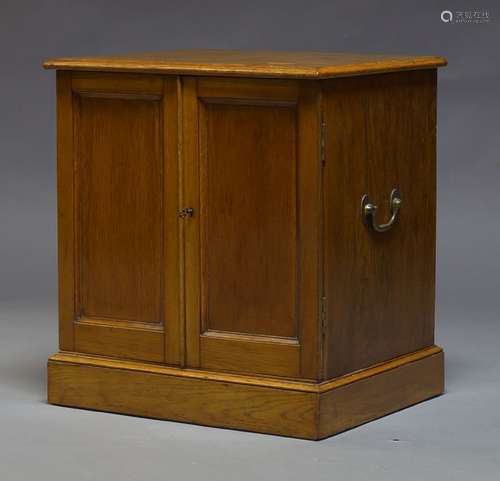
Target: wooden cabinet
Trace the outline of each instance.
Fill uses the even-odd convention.
[[[46,68],[57,68],[60,352],[49,358],[49,403],[316,439],[320,439],[443,392],[443,353],[434,341],[436,67],[446,64],[440,57],[393,57],[314,53],[307,54],[217,51],[181,51],[125,57],[58,59],[46,62]]]

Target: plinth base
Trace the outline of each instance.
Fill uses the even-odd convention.
[[[324,438],[441,394],[444,388],[444,358],[442,348],[435,346],[320,384],[275,378],[176,368],[161,365],[119,360],[72,353],[58,353],[48,359],[48,402],[53,404],[213,426],[317,440]]]

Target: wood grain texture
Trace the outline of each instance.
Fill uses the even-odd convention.
[[[118,326],[112,321],[108,321],[108,324],[100,323],[94,323],[87,321],[77,321],[74,326],[75,332],[75,351],[85,353],[121,358],[141,360],[153,362],[164,362],[165,358],[164,349],[164,338],[163,329],[152,330],[149,326],[131,326],[127,324]]]
[[[325,393],[330,391],[397,368],[412,363],[417,362],[443,352],[441,346],[432,346],[427,348],[384,362],[363,370],[328,381],[320,382],[309,380],[290,379],[265,375],[254,375],[217,371],[183,368],[156,363],[145,363],[132,360],[112,358],[79,353],[59,352],[49,357],[49,362],[58,362],[93,366],[97,361],[99,366],[117,369],[154,373],[173,376],[180,375],[184,377],[256,386],[263,386],[295,391],[314,393]]]
[[[300,346],[298,342],[281,342],[276,337],[248,339],[246,336],[230,335],[223,336],[215,335],[210,331],[200,338],[200,365],[206,369],[238,372],[245,373],[267,374],[292,378],[300,378]]]
[[[256,77],[326,78],[341,76],[424,68],[433,68],[446,65],[447,61],[443,57],[429,56],[395,56],[391,55],[314,52],[204,50],[178,50],[172,51],[132,54],[120,56],[96,57],[62,58],[47,60],[44,64],[45,68],[77,70],[129,71],[191,75],[204,75]]]
[[[283,374],[284,359],[295,353],[296,358],[287,371],[302,377],[317,378],[319,276],[320,199],[319,116],[319,90],[317,85],[301,85],[293,81],[208,78],[198,79],[185,78],[184,82],[184,179],[185,205],[194,208],[195,216],[185,221],[186,313],[188,367],[221,365],[226,342],[231,353],[223,369],[233,365],[245,372],[263,372],[253,360],[259,351],[257,338],[248,347],[241,333],[263,337],[261,352],[269,360],[265,373]],[[266,336],[296,340],[302,331],[299,350],[278,342],[267,346]],[[213,331],[235,333],[234,344],[227,336],[216,341],[194,338]],[[206,346],[209,351],[199,354]],[[274,360],[268,356],[274,351]],[[304,363],[300,360],[304,350]]]
[[[216,371],[184,368],[155,363],[146,363],[130,360],[105,357],[76,353],[60,352],[53,355],[49,358],[49,363],[56,362],[92,366],[96,365],[113,369],[118,369],[131,371],[155,373],[161,375],[176,376],[180,375],[185,378],[207,380],[217,382],[231,383],[254,386],[264,386],[284,390],[288,390],[311,393],[318,393],[320,386],[312,381],[296,380],[264,375],[249,375],[245,374]]]
[[[394,369],[386,371],[329,391],[320,395],[319,408],[318,438],[324,438],[386,415],[443,393],[444,389],[444,354],[440,352],[420,360],[407,363]]]
[[[179,115],[180,105],[179,101],[180,93],[180,86],[179,79],[173,76],[163,78],[162,108],[163,147],[163,212],[163,226],[162,237],[164,253],[164,264],[158,268],[164,269],[163,295],[165,300],[163,304],[164,330],[164,351],[166,363],[180,365],[184,364],[184,327],[181,268],[182,248],[178,213],[180,209],[181,194],[180,173],[181,154],[180,149],[180,122]]]
[[[159,102],[134,98],[117,98],[89,97],[81,95],[78,99],[78,157],[80,257],[80,315],[86,317],[115,319],[159,323],[163,321],[162,304],[164,300],[162,288],[164,282],[163,273],[163,170],[161,136],[161,114]]]
[[[218,372],[190,370],[136,362],[61,353],[51,357],[48,364],[49,402],[55,404],[223,427],[311,439],[320,439],[437,395],[443,393],[443,356],[440,348],[432,348],[379,366],[376,370],[363,371],[333,385],[282,380],[274,378],[228,374]]]
[[[72,72],[72,90],[77,93],[98,96],[104,96],[108,98],[121,97],[131,98],[135,97],[149,99],[158,99],[164,94],[164,78],[161,76],[146,75],[129,73],[123,74],[100,72],[77,72]]]
[[[197,86],[197,79],[192,77],[182,78],[182,178],[183,206],[194,208],[195,217],[186,219],[181,224],[181,230],[184,241],[184,254],[182,261],[184,285],[185,332],[185,366],[199,367],[200,363],[201,306],[200,263],[200,231],[198,217],[200,203],[199,162],[199,120]]]
[[[434,344],[435,196],[436,72],[429,70],[333,80],[325,85],[326,159],[324,182],[325,236],[325,284],[328,329],[325,347],[326,378],[333,378]],[[378,219],[387,219],[389,194],[393,188],[398,188],[402,197],[402,204],[399,223],[386,233],[375,233],[362,224],[360,203],[362,195],[366,193],[379,206]]]
[[[297,176],[298,206],[298,248],[297,252],[298,276],[298,325],[300,348],[300,377],[310,379],[321,379],[322,361],[321,299],[323,291],[322,250],[322,220],[323,216],[322,205],[322,175],[321,128],[321,94],[319,82],[301,81],[298,102]]]
[[[183,339],[181,332],[178,220],[177,216],[179,191],[178,184],[178,86],[176,77],[105,73],[59,72],[58,77],[59,134],[58,144],[59,186],[59,244],[61,349],[71,350],[177,364],[181,362]]]
[[[320,53],[181,51],[139,56],[93,59],[62,59],[45,66],[63,69],[57,73],[58,115],[58,199],[60,346],[62,352],[49,359],[49,399],[51,403],[314,439],[323,438],[443,392],[443,353],[434,343],[436,67],[446,62],[438,57],[401,57]],[[361,221],[360,199],[365,192],[379,207],[378,220],[388,218],[388,194],[397,186],[403,199],[399,222],[383,235],[369,230]],[[179,218],[180,209],[193,207],[194,216]]]
[[[201,158],[201,204],[200,217],[202,233],[202,329],[297,338],[297,204],[296,113],[294,104],[285,106],[268,101],[263,105],[250,105],[219,103],[215,101],[203,103],[203,122],[207,129],[201,133],[201,145],[207,147]]]
[[[174,376],[142,371],[134,371],[102,367],[96,359],[94,365],[51,361],[48,368],[49,384],[49,403],[57,404],[194,423],[205,425],[309,438],[315,437],[316,398],[314,394],[294,391],[284,391],[273,388],[237,384],[182,377],[182,369]]]
[[[73,144],[73,111],[72,107],[71,72],[57,72],[57,191],[58,241],[58,266],[59,320],[59,346],[61,350],[74,350],[74,335],[73,324],[76,314],[76,300],[75,291],[76,285],[75,262],[75,206],[74,202],[75,190]]]
[[[443,349],[439,346],[434,345],[408,354],[406,354],[387,361],[376,364],[368,368],[364,369],[332,379],[318,383],[318,390],[321,394],[362,380],[403,366],[412,363],[417,362],[437,354],[443,353]]]

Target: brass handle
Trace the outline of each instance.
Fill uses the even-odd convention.
[[[367,194],[363,195],[361,203],[363,222],[377,232],[387,232],[397,221],[401,203],[401,197],[397,189],[393,189],[390,195],[389,203],[391,212],[391,216],[388,222],[383,224],[377,224],[376,217],[377,206],[371,202]]]

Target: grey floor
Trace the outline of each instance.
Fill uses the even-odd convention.
[[[271,436],[51,406],[46,403],[46,357],[56,350],[56,306],[42,302],[28,304],[12,301],[0,304],[0,481],[11,481],[35,479],[56,481],[105,480],[137,481],[142,480],[306,480],[413,480],[468,481],[500,479],[500,359],[498,355],[500,328],[495,312],[478,311],[477,306],[462,307],[454,313],[452,308],[439,308],[437,341],[446,348],[447,390],[445,395],[320,442],[314,442]]]

